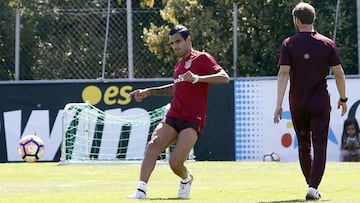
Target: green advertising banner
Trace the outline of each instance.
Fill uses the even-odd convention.
[[[7,83],[0,85],[0,90],[3,96],[0,102],[0,162],[17,162],[22,160],[17,151],[18,142],[24,135],[35,134],[43,140],[45,147],[44,153],[40,161],[59,161],[61,156],[61,149],[64,133],[70,126],[64,126],[63,112],[66,105],[70,103],[88,103],[102,111],[125,119],[141,112],[146,112],[150,115],[155,110],[166,105],[171,101],[171,97],[149,97],[139,104],[129,97],[129,92],[136,89],[167,84],[167,81],[157,82],[131,82],[113,81],[109,82],[95,81],[88,81],[84,82],[44,82],[32,83],[28,82],[16,83]],[[195,160],[234,160],[234,118],[233,83],[225,85],[211,85],[208,101],[208,107],[207,124],[194,149]],[[117,158],[119,150],[113,150],[112,146],[117,146],[126,131],[131,136],[138,136],[133,143],[129,140],[121,143],[124,151],[136,151],[141,154],[147,141],[148,133],[152,130],[151,115],[148,120],[142,116],[140,120],[144,123],[143,127],[135,127],[127,129],[107,119],[101,127],[100,142],[96,143],[94,138],[99,135],[99,125],[92,125],[99,117],[92,118],[88,123],[90,127],[87,137],[93,141],[91,149],[83,149],[97,154],[93,157]],[[75,139],[73,149],[77,149],[80,144],[79,140]],[[118,127],[119,135],[114,136],[111,130]],[[80,119],[76,122],[86,122]],[[145,143],[138,146],[138,142]]]

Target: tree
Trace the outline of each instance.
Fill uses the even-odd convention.
[[[0,24],[1,22],[0,31],[0,80],[13,80],[15,72],[15,53],[14,55],[15,49],[15,9],[11,10],[8,9],[8,5],[6,1],[0,1]]]
[[[165,62],[169,66],[173,66],[177,60],[175,55],[172,52],[168,43],[168,35],[170,28],[177,24],[185,24],[190,30],[193,41],[193,47],[198,50],[206,51],[212,54],[217,59],[226,59],[230,58],[230,60],[222,60],[221,64],[229,70],[232,68],[231,51],[232,43],[231,39],[232,33],[232,12],[231,7],[221,3],[215,4],[208,8],[206,10],[201,3],[197,1],[179,0],[169,0],[167,1],[163,1],[164,7],[160,11],[161,16],[164,21],[162,25],[158,26],[152,23],[149,28],[144,28],[144,42],[148,45],[150,52],[156,55],[161,60]],[[167,67],[162,71],[167,73],[166,75],[171,76],[172,70]],[[151,3],[145,4],[143,5],[152,5]],[[142,1],[146,3],[150,1]]]
[[[198,0],[132,0],[133,26],[134,68],[135,78],[149,78],[172,77],[172,68],[177,60],[168,43],[168,31],[176,24],[183,24],[190,28],[194,49],[210,52],[231,76],[235,71],[237,76],[243,77],[254,76],[275,76],[277,72],[277,62],[282,40],[295,32],[291,16],[291,11],[298,1],[292,0],[234,0],[216,0],[212,1]],[[47,1],[39,0],[29,1],[12,0],[0,2],[0,21],[2,25],[0,29],[0,80],[14,80],[15,10],[20,8],[21,14],[21,31],[20,80],[67,79],[93,79],[102,77],[104,40],[107,16],[107,1],[101,0],[81,0],[67,1],[57,0]],[[108,48],[106,54],[105,78],[128,78],[127,36],[126,27],[126,0],[111,0],[111,6]],[[343,59],[343,66],[347,74],[358,74],[356,14],[356,1],[341,2],[339,21],[337,26],[336,41]],[[337,0],[329,1],[310,1],[317,10],[316,30],[333,39]],[[237,45],[237,67],[233,67],[233,3],[238,4]]]
[[[188,26],[192,32],[191,34],[194,40],[194,47],[201,50],[205,50],[213,54],[218,61],[229,73],[233,73],[232,62],[232,1],[214,1],[211,3],[204,1],[167,0],[163,2],[163,8],[161,12],[165,24],[161,26],[157,26],[153,24],[145,30],[144,35],[147,36],[144,40],[151,52],[164,61],[175,62],[174,56],[169,56],[170,52],[166,45],[167,39],[167,32],[171,26],[180,22]],[[293,34],[295,31],[292,20],[291,13],[292,9],[299,2],[294,0],[290,1],[280,0],[261,1],[239,0],[234,2],[238,4],[238,59],[238,65],[236,71],[238,76],[273,76],[277,74],[277,64],[281,43],[284,38]],[[356,74],[357,61],[356,38],[355,31],[356,26],[355,22],[354,2],[351,4],[343,4],[340,19],[340,23],[337,30],[338,35],[337,42],[341,53],[346,53],[342,56],[346,73]],[[317,14],[316,27],[318,31],[332,38],[336,7],[336,1],[314,2],[313,4],[317,10]],[[153,5],[151,0],[143,0],[143,5]]]

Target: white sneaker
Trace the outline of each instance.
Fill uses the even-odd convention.
[[[133,194],[126,197],[128,199],[146,199],[146,192],[140,189],[137,189]]]
[[[192,174],[190,174],[190,178],[191,178],[188,182],[184,183],[180,181],[180,184],[178,192],[177,198],[189,198],[191,189],[191,185],[193,180],[193,178]]]
[[[306,200],[320,200],[321,196],[320,194],[315,188],[309,187],[308,191],[306,195]]]

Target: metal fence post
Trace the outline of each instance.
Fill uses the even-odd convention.
[[[133,79],[134,78],[133,67],[133,42],[132,23],[132,7],[131,0],[127,0],[126,2],[127,18],[127,28],[128,54],[128,77],[129,79]]]
[[[108,0],[107,12],[106,25],[106,29],[104,41],[103,58],[102,71],[102,75],[101,79],[105,80],[105,73],[106,65],[107,61],[106,60],[108,41],[109,28],[110,14],[111,6],[111,2],[112,1]]]
[[[233,77],[236,78],[237,76],[236,68],[237,66],[237,57],[238,53],[237,52],[238,48],[237,43],[237,21],[238,15],[237,17],[238,10],[238,6],[235,2],[233,5]]]
[[[19,71],[20,64],[19,66],[20,60],[19,61],[20,57],[20,8],[17,8],[16,11],[16,15],[15,32],[15,80],[19,80],[20,69]]]

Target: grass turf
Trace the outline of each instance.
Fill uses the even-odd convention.
[[[133,192],[136,186],[140,167],[140,164],[98,165],[60,165],[56,163],[40,163],[6,163],[0,164],[0,202],[68,202],[113,202],[168,202],[205,203],[270,202],[305,202],[305,195],[307,188],[299,166],[298,162],[285,163],[281,162],[191,162],[185,163],[194,176],[190,199],[180,200],[175,198],[177,193],[179,178],[174,175],[167,164],[157,164],[148,186],[148,200],[128,200],[124,198]],[[329,162],[319,189],[322,196],[321,201],[330,202],[360,202],[360,163],[347,163]]]

